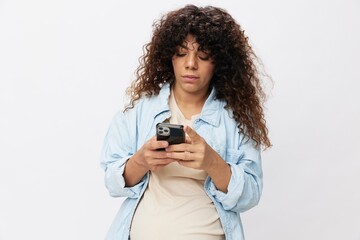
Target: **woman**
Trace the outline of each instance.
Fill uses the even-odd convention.
[[[107,239],[183,239],[243,239],[243,231],[239,214],[258,204],[262,190],[261,147],[270,147],[270,143],[261,104],[264,97],[254,60],[256,59],[246,37],[240,27],[226,11],[213,7],[198,7],[190,5],[168,13],[155,24],[152,40],[146,45],[145,52],[137,72],[137,78],[128,89],[131,101],[127,108],[115,116],[111,124],[104,143],[101,162],[102,166],[105,170],[105,181],[111,196],[126,198],[107,235]],[[170,145],[165,141],[157,141],[155,135],[155,125],[160,122],[167,122],[185,125],[186,143]]]

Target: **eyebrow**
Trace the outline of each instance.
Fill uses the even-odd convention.
[[[192,46],[192,48],[190,48],[195,50],[195,47],[194,45],[197,44],[200,46],[196,49],[197,50],[201,49],[200,44],[197,42],[196,41],[192,42],[185,41],[179,45],[181,47],[186,49],[190,49],[189,46]]]
[[[203,52],[207,54],[210,54],[210,51],[209,50],[205,50],[202,46],[199,45],[197,49],[196,50],[194,46],[192,49],[197,51],[199,52]],[[177,47],[179,51],[181,48],[188,50],[192,50],[187,46],[189,45],[180,44],[182,45],[180,45]]]

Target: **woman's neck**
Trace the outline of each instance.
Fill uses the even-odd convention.
[[[179,89],[173,88],[173,92],[176,103],[179,108],[185,117],[186,119],[190,119],[193,115],[199,114],[202,110],[204,104],[206,100],[209,95],[209,91],[207,91],[201,94],[202,93],[194,93],[194,94],[182,91]]]

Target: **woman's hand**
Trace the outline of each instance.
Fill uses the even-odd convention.
[[[166,141],[157,141],[155,136],[149,140],[136,152],[132,158],[138,165],[147,170],[154,171],[163,167],[174,161],[173,159],[169,159],[165,151],[159,151],[158,149],[164,148],[168,147],[168,142]]]
[[[130,187],[136,185],[144,176],[148,171],[155,171],[167,165],[175,160],[168,157],[166,151],[159,151],[156,149],[164,148],[168,147],[168,141],[157,141],[155,135],[143,145],[127,162],[125,168],[123,175],[125,180],[125,186]]]
[[[230,180],[231,174],[231,170],[229,165],[218,154],[218,153],[209,146],[206,141],[191,128],[185,125],[184,130],[187,135],[185,143],[181,144],[177,144],[171,145],[166,148],[167,157],[171,159],[176,159],[180,165],[191,168],[205,170],[212,179],[216,187],[223,192],[227,192],[227,187]]]
[[[174,159],[178,159],[177,160],[180,164],[186,167],[197,169],[201,169],[207,171],[214,167],[215,163],[215,160],[218,155],[207,143],[206,141],[191,128],[185,125],[184,130],[187,135],[186,138],[186,142],[183,144],[177,144],[171,145],[166,148],[167,157]]]

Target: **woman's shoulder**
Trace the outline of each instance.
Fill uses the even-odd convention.
[[[129,108],[127,108],[124,112],[124,114],[129,115],[134,115],[134,114],[138,116],[150,114],[152,115],[157,113],[168,109],[168,101],[170,93],[170,91],[166,88],[168,87],[163,87],[159,93],[160,94],[153,94],[149,96],[144,94],[141,98],[134,102],[134,103],[133,107]]]

